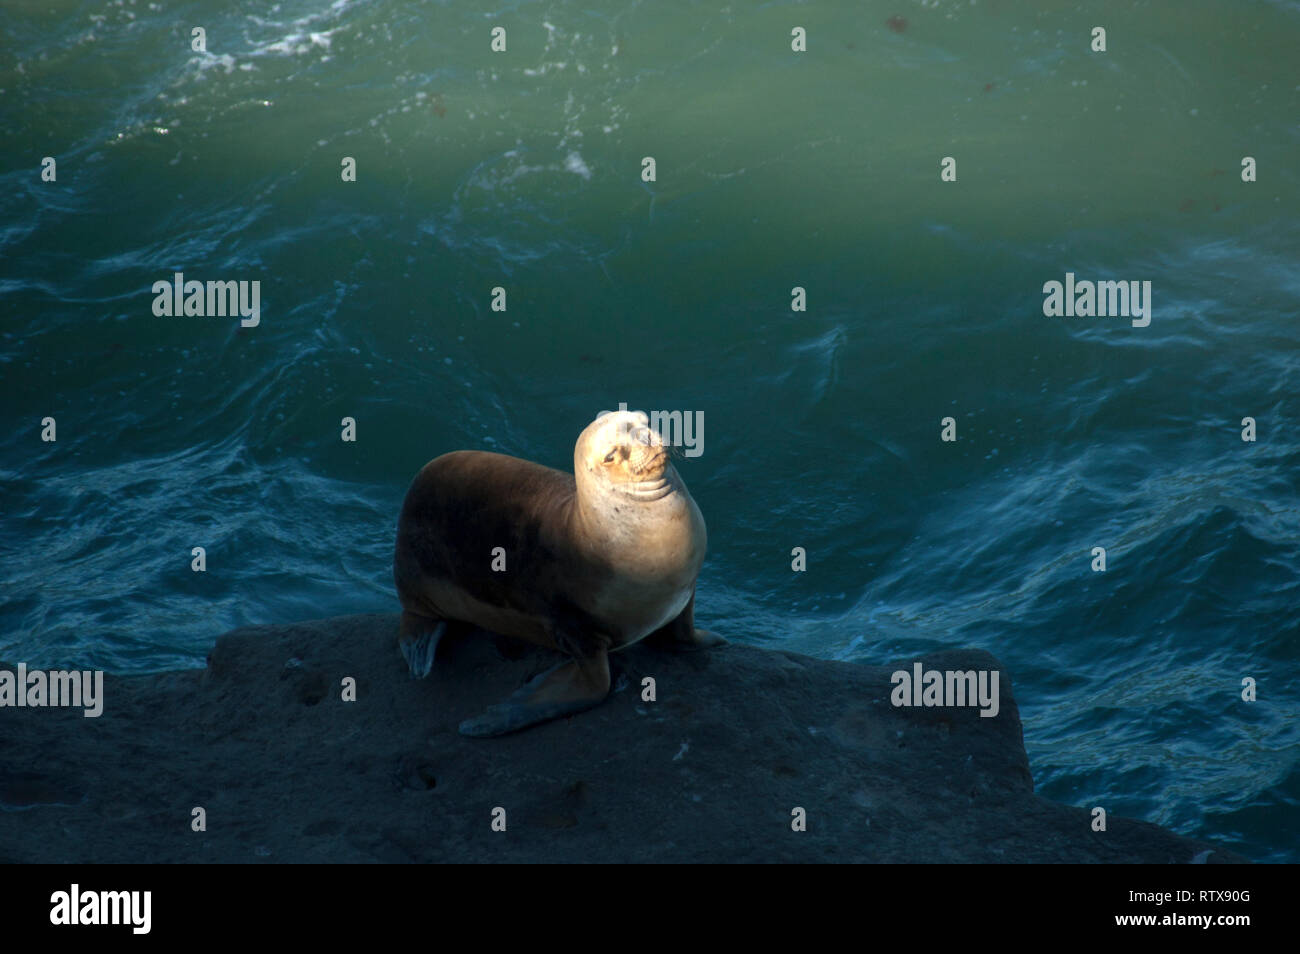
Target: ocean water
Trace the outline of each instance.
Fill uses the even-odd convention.
[[[945,647],[984,647],[1011,671],[1039,792],[1218,840],[1257,860],[1300,861],[1300,124],[1300,4],[1289,0],[887,0],[881,3],[507,2],[495,7],[405,0],[4,1],[0,31],[0,659],[135,673],[201,665],[218,634],[236,626],[397,608],[390,567],[396,516],[409,479],[426,460],[451,449],[481,447],[568,468],[576,435],[602,408],[680,409],[704,415],[704,452],[677,465],[710,525],[710,555],[698,586],[697,619],[735,641],[878,664]],[[1151,322],[1044,316],[1044,282],[1082,279],[1151,281]],[[155,316],[153,284],[179,271],[194,280],[260,281],[260,319]],[[807,29],[807,53],[790,51],[792,27]],[[192,547],[207,548],[207,572],[190,571]],[[791,572],[791,548],[807,549],[807,572]],[[1089,49],[1093,26],[1107,29],[1106,52]],[[506,28],[507,51],[491,52],[492,27]],[[1107,548],[1106,572],[1091,570],[1093,546]],[[942,418],[955,419],[957,442],[940,441]],[[1257,680],[1258,702],[1241,701],[1244,678]],[[791,310],[793,287],[806,288],[807,311]],[[357,441],[340,439],[342,418],[356,419]],[[957,181],[941,181],[942,158],[955,158]],[[1242,441],[1242,418],[1256,419],[1257,441]],[[55,418],[57,441],[42,441],[43,418]]]

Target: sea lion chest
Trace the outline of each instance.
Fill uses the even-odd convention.
[[[647,503],[631,501],[606,505],[598,520],[584,522],[582,533],[588,544],[596,544],[593,555],[605,571],[597,575],[585,592],[573,594],[581,607],[602,623],[614,640],[614,649],[637,642],[676,618],[689,604],[707,546],[705,526],[697,506],[683,487],[663,500]]]

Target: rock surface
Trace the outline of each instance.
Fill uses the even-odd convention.
[[[104,715],[86,719],[79,709],[0,708],[0,862],[1119,862],[1186,863],[1210,850],[1209,862],[1245,860],[1215,845],[1181,837],[1155,825],[1110,816],[1106,832],[1092,832],[1090,811],[1035,796],[1009,677],[1003,671],[998,717],[981,719],[976,708],[894,708],[889,674],[915,660],[878,668],[735,644],[703,653],[673,654],[639,645],[612,657],[616,690],[603,706],[497,740],[463,738],[456,725],[504,696],[558,658],[474,631],[444,638],[432,676],[412,681],[396,646],[396,615],[365,615],[241,629],[221,637],[204,670],[104,678]],[[994,657],[976,650],[922,656],[926,669],[1001,669]],[[657,702],[641,701],[643,677],[655,678]],[[357,702],[341,701],[343,678],[355,678]],[[793,808],[806,809],[807,831],[791,831]],[[194,807],[205,808],[207,831],[190,830]],[[507,831],[490,828],[496,807],[505,808]]]

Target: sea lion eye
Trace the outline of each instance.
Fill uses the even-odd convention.
[[[605,464],[612,463],[617,453],[617,449],[610,451],[604,459]]]

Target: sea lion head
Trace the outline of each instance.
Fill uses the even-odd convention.
[[[594,588],[596,602],[625,611],[648,598],[660,611],[669,608],[674,618],[688,602],[707,547],[707,533],[702,515],[670,461],[667,445],[642,411],[603,413],[582,432],[575,447],[575,476],[576,482],[575,537],[581,540],[591,558],[613,574]],[[655,616],[656,627],[667,620]]]
[[[603,496],[611,493],[640,501],[655,501],[668,495],[675,490],[676,474],[670,463],[668,450],[659,434],[649,426],[649,417],[641,411],[620,411],[602,414],[581,433],[575,447],[575,475],[581,491]]]

